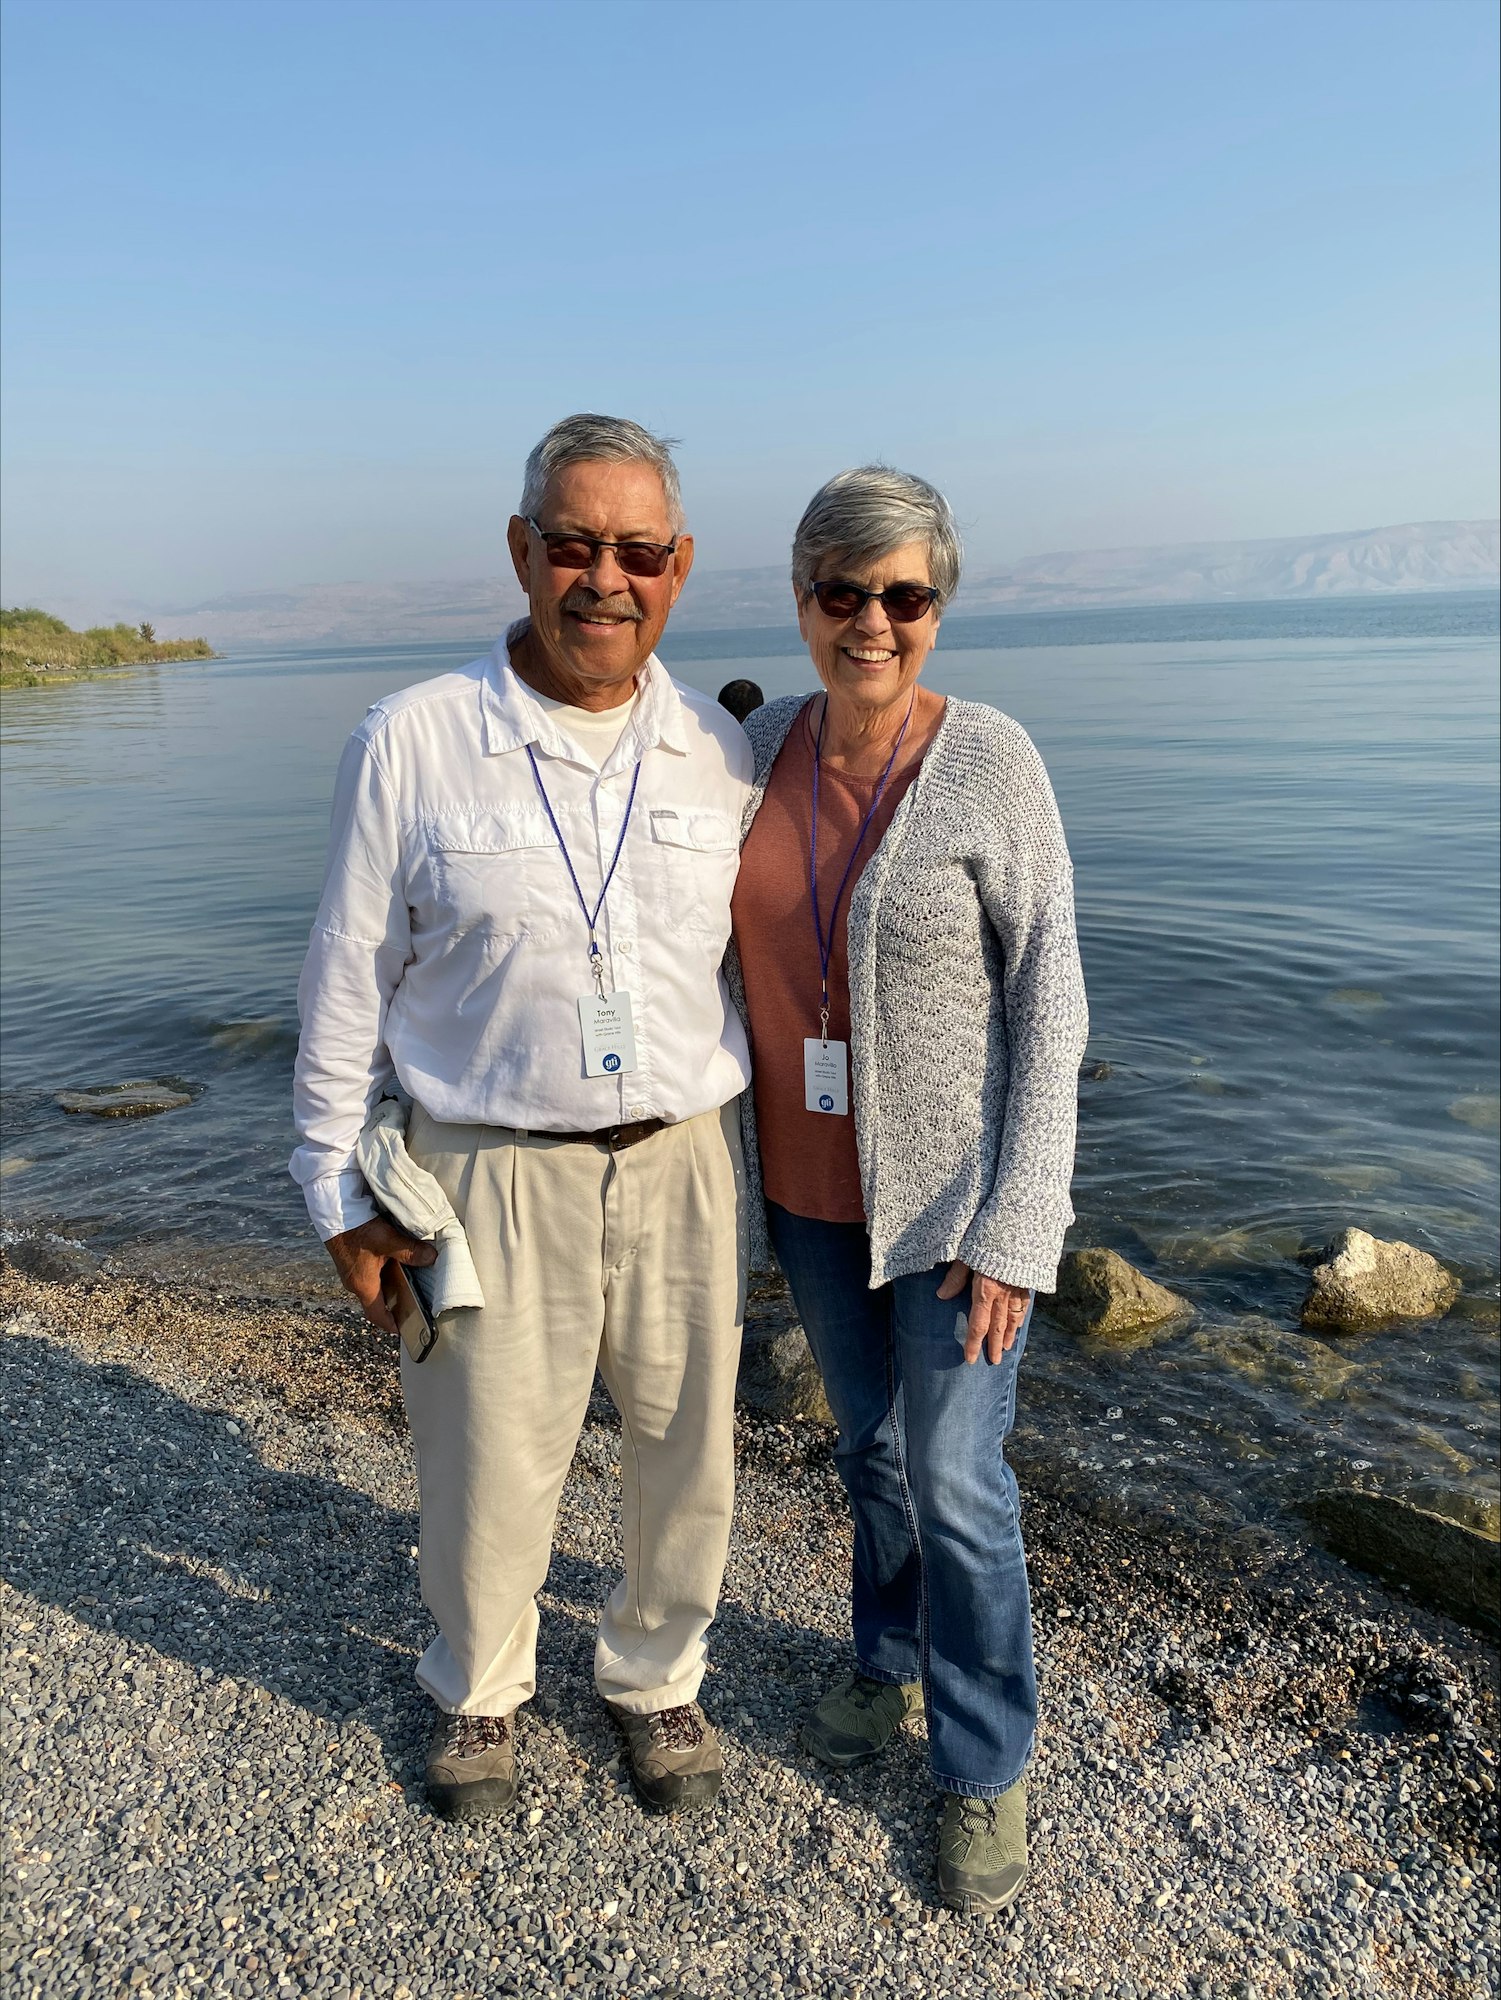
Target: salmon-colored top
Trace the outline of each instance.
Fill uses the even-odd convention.
[[[761,805],[743,847],[731,910],[751,1029],[753,1088],[766,1197],[796,1215],[830,1222],[859,1223],[865,1220],[853,1117],[808,1111],[805,1103],[804,1039],[819,1034],[820,968],[809,889],[814,731],[821,704],[814,696],[794,724],[773,766]],[[818,878],[820,908],[826,932],[833,900],[859,827],[881,780],[835,772],[825,760],[820,775]],[[862,843],[838,910],[829,967],[829,1039],[850,1043],[847,936],[848,910],[856,883],[921,766],[919,757],[893,773]]]

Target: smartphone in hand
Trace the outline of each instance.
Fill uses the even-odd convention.
[[[413,1363],[421,1363],[429,1356],[438,1338],[437,1323],[431,1310],[430,1293],[426,1293],[426,1269],[410,1269],[392,1260],[385,1266],[382,1283],[383,1297],[395,1320],[398,1332]]]

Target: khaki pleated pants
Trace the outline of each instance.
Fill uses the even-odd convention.
[[[437,1178],[464,1224],[487,1305],[444,1315],[434,1352],[419,1366],[403,1355],[402,1384],[416,1452],[421,1509],[420,1588],[440,1632],[417,1665],[418,1680],[447,1712],[507,1715],[536,1690],[537,1592],[547,1576],[559,1497],[582,1427],[597,1365],[622,1419],[621,1500],[624,1570],[601,1615],[594,1661],[597,1691],[625,1709],[645,1713],[691,1701],[699,1689],[727,1551],[733,1501],[733,1407],[744,1305],[745,1182],[735,1102],[620,1150],[495,1127],[438,1123],[414,1105],[406,1140],[413,1159]]]

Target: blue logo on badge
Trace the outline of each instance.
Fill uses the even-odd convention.
[[[608,1053],[602,1059],[602,1068],[608,1073],[613,1073],[619,1070],[621,1066],[621,1059],[616,1053]]]
[[[825,1093],[820,1096],[819,1107],[822,1111],[832,1112],[834,1108],[834,1100],[831,1094]]]

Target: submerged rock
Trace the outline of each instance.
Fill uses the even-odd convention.
[[[1490,1540],[1501,1542],[1501,1497],[1488,1489],[1478,1489],[1472,1485],[1457,1487],[1450,1481],[1424,1480],[1405,1487],[1401,1498],[1409,1504],[1424,1509]]]
[[[1310,1288],[1300,1315],[1304,1325],[1336,1329],[1357,1329],[1394,1320],[1432,1318],[1444,1314],[1460,1295],[1460,1283],[1435,1257],[1407,1243],[1378,1239],[1359,1229],[1346,1229],[1333,1242],[1313,1269]]]
[[[1092,1248],[1067,1253],[1060,1264],[1057,1290],[1039,1300],[1052,1318],[1069,1332],[1113,1339],[1126,1338],[1190,1313],[1189,1303],[1144,1275],[1113,1249]]]
[[[1259,1387],[1272,1386],[1289,1392],[1304,1400],[1319,1400],[1340,1393],[1353,1375],[1359,1373],[1362,1365],[1341,1355],[1321,1341],[1292,1331],[1258,1316],[1250,1316],[1235,1323],[1202,1327],[1193,1332],[1186,1344],[1188,1350],[1234,1370],[1243,1379]]]
[[[1383,1010],[1390,1004],[1383,994],[1373,989],[1343,988],[1332,991],[1326,996],[1324,1004],[1329,1007],[1360,1012],[1373,1012]]]
[[[148,1079],[94,1087],[82,1090],[58,1092],[56,1102],[66,1113],[84,1113],[106,1118],[138,1117],[154,1115],[188,1106],[194,1101],[191,1094],[178,1088]]]
[[[1501,1331],[1501,1299],[1488,1295],[1462,1295],[1452,1309],[1454,1314],[1476,1326],[1495,1332]],[[1482,1394],[1478,1392],[1472,1395],[1467,1389],[1466,1394],[1470,1400],[1483,1400]],[[1485,1396],[1495,1396],[1493,1382],[1484,1392]]]
[[[1395,1495],[1346,1489],[1327,1489],[1313,1495],[1304,1512],[1328,1548],[1356,1566],[1409,1588],[1415,1597],[1479,1631],[1501,1631],[1501,1539]]]
[[[1318,1178],[1350,1194],[1370,1194],[1399,1185],[1401,1176],[1397,1168],[1377,1163],[1350,1162],[1350,1163],[1313,1167],[1310,1171]]]
[[[12,1236],[4,1245],[5,1256],[14,1267],[32,1277],[52,1282],[68,1283],[95,1277],[104,1269],[99,1259],[82,1244],[62,1237],[45,1235]]]
[[[209,1041],[214,1047],[254,1055],[265,1055],[289,1048],[295,1052],[297,1038],[295,1032],[279,1015],[218,1022],[209,1032]]]
[[[1240,1269],[1261,1260],[1266,1250],[1249,1229],[1231,1229],[1215,1232],[1196,1232],[1160,1239],[1156,1247],[1163,1259],[1177,1268],[1207,1273]]]
[[[1451,1101],[1447,1114],[1453,1119],[1482,1132],[1495,1132],[1501,1129],[1501,1097],[1473,1093]]]

